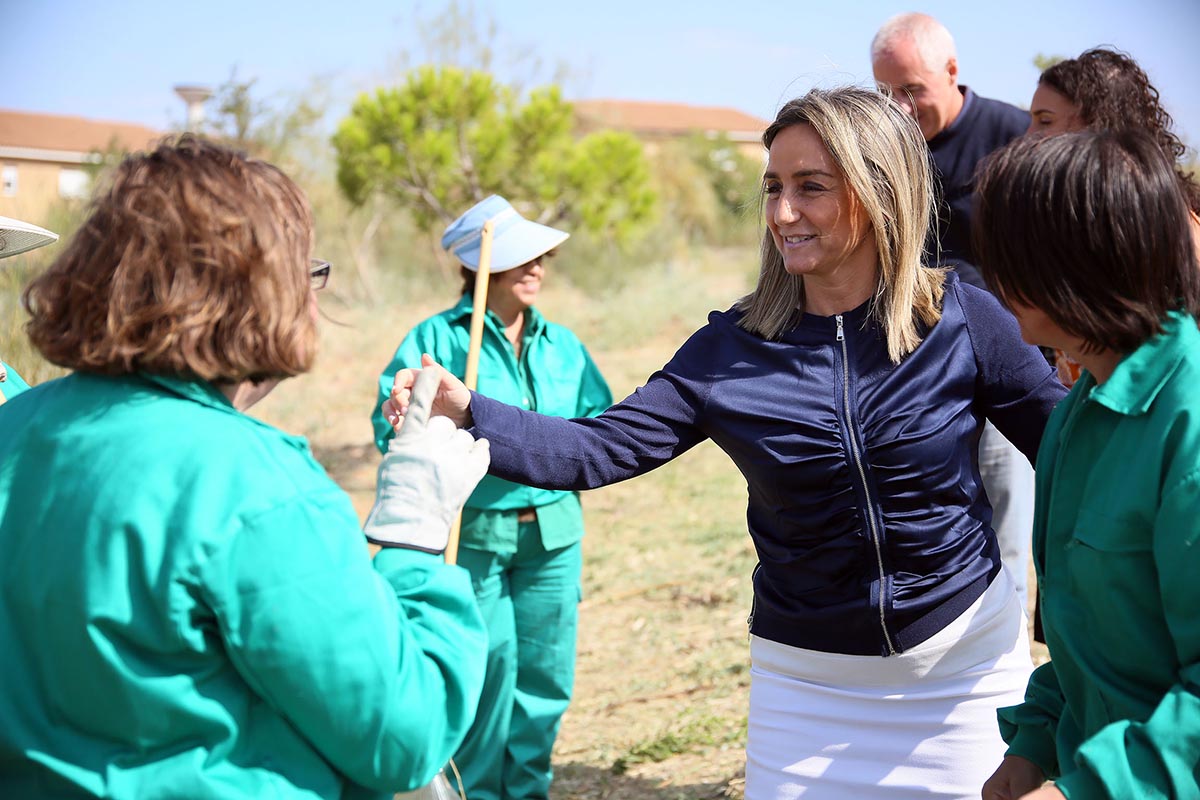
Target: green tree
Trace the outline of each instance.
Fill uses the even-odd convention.
[[[523,96],[485,72],[451,67],[424,66],[410,72],[402,85],[360,96],[334,135],[339,185],[350,200],[359,205],[378,193],[411,212],[420,226],[429,228],[452,221],[463,209],[493,193],[502,194],[540,222],[580,227],[623,241],[653,217],[655,199],[640,142],[626,133],[600,132],[576,139],[572,109],[555,85],[538,88]]]
[[[308,88],[296,97],[278,97],[266,100],[255,90],[257,78],[239,79],[235,68],[228,79],[217,88],[209,102],[210,111],[199,131],[209,137],[226,143],[285,168],[292,174],[319,168],[319,147],[328,146],[315,133],[325,115],[328,102],[322,90],[328,82],[320,78],[312,79]]]
[[[1039,53],[1033,57],[1033,63],[1040,73],[1052,66],[1066,59],[1066,57],[1059,55],[1047,55]]]
[[[656,190],[660,193],[663,216],[671,220],[670,228],[691,244],[731,244],[752,242],[759,233],[757,214],[763,166],[762,160],[746,156],[723,134],[712,135],[698,132],[680,140],[662,143],[656,153],[653,166]]]
[[[725,133],[714,135],[695,134],[688,141],[688,148],[692,158],[704,172],[719,204],[727,215],[736,219],[743,218],[748,210],[756,208],[762,181],[764,160],[749,157],[738,149]]]

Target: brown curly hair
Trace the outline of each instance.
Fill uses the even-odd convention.
[[[1086,51],[1077,57],[1059,62],[1046,69],[1039,78],[1039,83],[1057,91],[1078,107],[1082,120],[1088,128],[1103,130],[1138,128],[1150,132],[1173,164],[1191,210],[1200,213],[1200,185],[1178,167],[1178,162],[1185,156],[1187,148],[1172,130],[1172,118],[1161,104],[1159,91],[1151,84],[1147,75],[1132,57],[1118,50],[1106,47],[1097,47]]]
[[[1187,206],[1172,164],[1151,132],[1140,128],[1090,129],[1043,138],[1022,137],[990,155],[978,179],[973,237],[982,275],[1003,301],[1039,308],[1062,330],[1085,341],[1084,352],[1106,349],[1127,354],[1161,331],[1165,318],[1174,309],[1200,316],[1200,273],[1192,240]]]
[[[315,356],[316,332],[311,312],[308,267],[313,227],[310,208],[301,190],[277,168],[232,149],[189,134],[162,141],[152,152],[129,155],[91,202],[85,222],[46,272],[27,285],[21,300],[31,317],[25,328],[35,347],[51,362],[78,371],[114,375],[141,372],[198,378],[220,384],[288,377],[308,371]]]

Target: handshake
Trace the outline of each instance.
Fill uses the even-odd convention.
[[[487,471],[490,460],[489,444],[486,439],[477,440],[445,416],[431,416],[431,409],[440,384],[440,370],[424,369],[417,376],[402,426],[391,441],[378,471],[376,501],[364,526],[364,533],[370,542],[385,547],[402,547],[438,554],[446,550],[451,524],[466,500]]]

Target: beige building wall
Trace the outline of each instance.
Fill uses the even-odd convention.
[[[49,162],[28,161],[3,157],[0,161],[0,174],[6,178],[4,185],[0,186],[0,215],[19,219],[38,225],[46,225],[49,208],[59,200],[60,174],[64,168],[78,170],[80,165],[62,165]],[[13,169],[16,173],[15,193],[7,180]]]
[[[53,229],[50,216],[65,199],[85,199],[89,194],[93,167],[101,162],[101,153],[142,149],[161,135],[158,131],[135,124],[94,120],[77,117],[0,109],[0,215],[13,217]]]

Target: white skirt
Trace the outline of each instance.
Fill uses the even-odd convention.
[[[1003,569],[983,595],[953,623],[930,639],[903,654],[887,657],[840,655],[798,648],[751,636],[751,681],[745,800],[790,800],[805,797],[821,800],[908,800],[912,798],[980,798],[982,783],[998,768],[1006,747],[999,734],[996,709],[1021,702],[1032,669],[1024,608],[1007,571]]]

